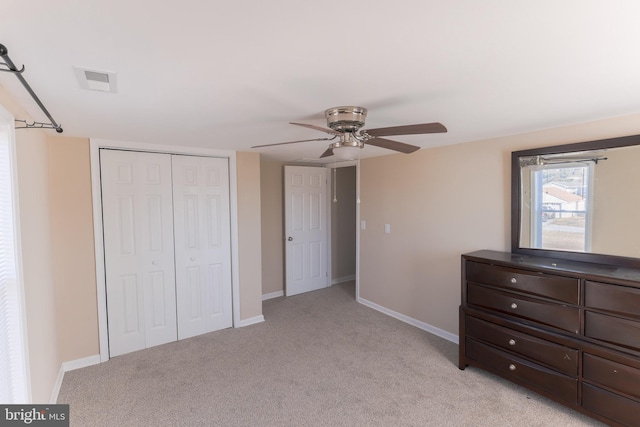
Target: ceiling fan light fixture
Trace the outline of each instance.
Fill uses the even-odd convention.
[[[360,150],[365,146],[362,142],[355,139],[346,140],[332,144],[333,151],[333,155],[338,159],[342,161],[351,160],[355,160],[359,158]]]
[[[342,161],[353,160],[358,160],[361,148],[362,147],[342,146],[334,150],[334,156],[338,159]]]

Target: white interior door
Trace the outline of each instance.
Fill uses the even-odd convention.
[[[286,292],[288,296],[327,287],[329,282],[327,267],[327,222],[326,207],[327,169],[320,167],[285,166],[285,224]]]
[[[232,296],[230,240],[229,183],[228,159],[177,155],[172,157],[174,202],[178,336],[181,339],[232,326]]]
[[[169,155],[128,151],[100,150],[107,303],[110,356],[114,356],[177,340],[176,315],[171,176],[171,161]]]

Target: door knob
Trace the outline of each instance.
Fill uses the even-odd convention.
[[[290,235],[287,239],[288,241],[292,241],[293,239]]]

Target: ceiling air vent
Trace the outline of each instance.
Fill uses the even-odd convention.
[[[78,67],[74,67],[75,73],[80,85],[83,89],[115,93],[117,88],[116,81],[117,83],[116,74],[112,72],[103,71]]]

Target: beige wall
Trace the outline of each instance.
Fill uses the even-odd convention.
[[[240,319],[244,320],[253,318],[262,315],[262,266],[261,253],[262,249],[261,238],[261,208],[260,179],[260,157],[258,153],[238,152],[236,159],[237,165],[238,199],[238,232],[240,307]]]
[[[56,292],[53,277],[53,257],[49,200],[47,145],[45,131],[26,129],[16,131],[16,152],[18,183],[18,198],[22,262],[27,326],[27,344],[29,355],[32,401],[38,403],[48,403],[60,368],[61,361],[57,336]],[[4,90],[0,86],[0,103],[18,119],[32,120]]]
[[[53,268],[58,314],[58,342],[62,361],[70,361],[99,354],[97,298],[93,228],[89,143],[89,139],[54,136],[48,136],[49,191],[50,197],[50,217],[52,226]]]
[[[284,165],[282,162],[261,158],[260,165],[261,209],[262,253],[262,295],[278,292],[284,292],[284,239],[283,180],[283,169]]]
[[[419,151],[410,155],[393,155],[361,160],[360,218],[367,221],[367,229],[361,232],[360,251],[360,297],[456,335],[458,331],[458,307],[460,300],[460,254],[481,249],[510,250],[510,151],[620,136],[640,133],[640,114],[530,133]],[[391,224],[391,234],[384,234],[384,223]]]

